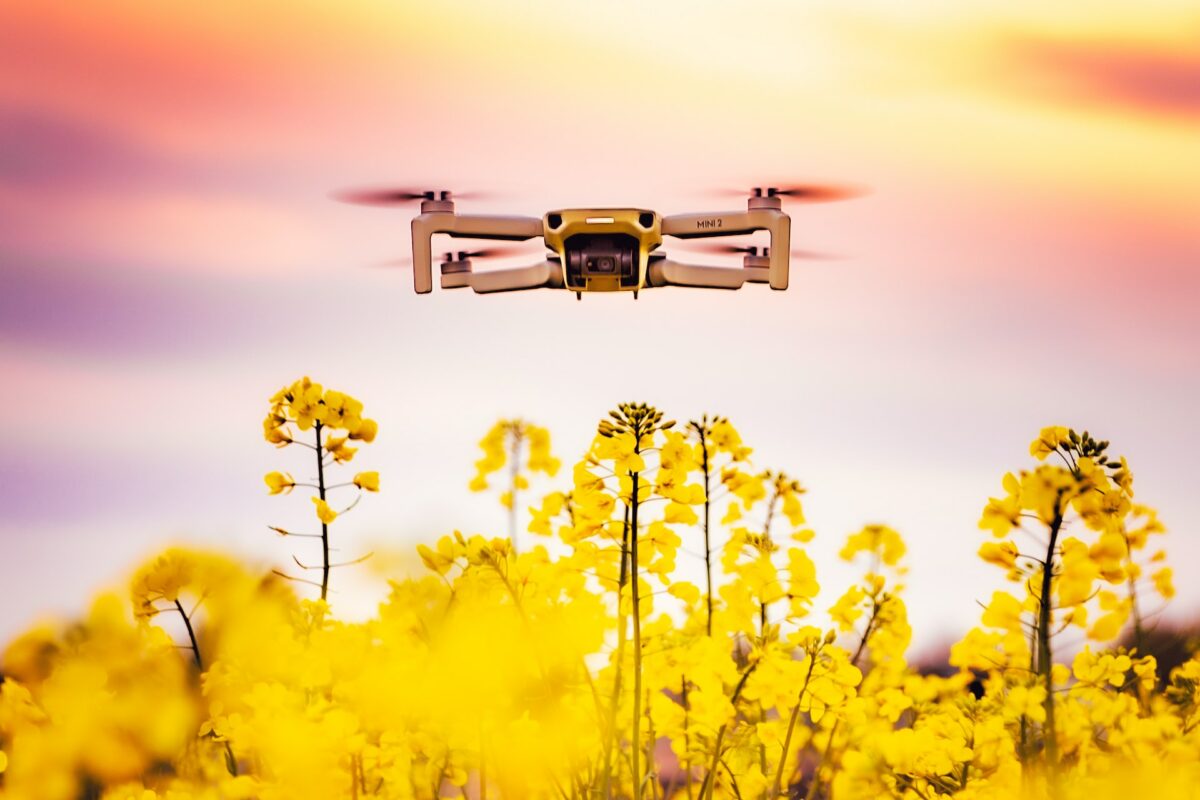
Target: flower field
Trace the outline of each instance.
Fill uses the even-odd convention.
[[[898,531],[874,523],[846,536],[840,557],[862,568],[853,586],[824,586],[805,545],[817,534],[805,524],[803,485],[792,475],[760,463],[729,420],[708,415],[685,421],[641,403],[621,404],[599,423],[589,452],[565,467],[553,453],[549,431],[523,420],[502,420],[485,435],[470,490],[497,492],[509,525],[492,537],[453,532],[417,547],[424,574],[395,580],[373,619],[341,621],[329,585],[353,581],[361,556],[333,563],[331,546],[357,503],[388,486],[377,472],[349,468],[380,431],[358,400],[304,378],[270,397],[263,433],[288,469],[265,475],[266,491],[313,509],[310,530],[274,529],[281,539],[320,538],[323,560],[262,573],[217,553],[170,548],[68,625],[34,627],[5,646],[0,662],[0,797],[38,800],[188,798],[617,798],[647,800],[730,798],[1086,798],[1200,797],[1200,656],[1164,673],[1145,647],[1155,612],[1174,595],[1158,515],[1135,498],[1132,467],[1107,442],[1067,427],[1046,427],[1032,439],[1028,462],[997,468],[997,497],[980,498],[979,557],[996,567],[996,591],[984,593],[979,623],[951,648],[948,671],[924,673],[905,660],[911,635],[904,604],[906,546]],[[531,493],[534,472],[561,486],[543,497]],[[1089,644],[1067,650],[1068,631]]]

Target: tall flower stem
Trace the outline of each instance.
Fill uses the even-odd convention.
[[[772,494],[768,503],[764,525],[764,538],[769,548],[771,540],[770,533],[775,512],[775,508],[780,498],[780,490],[777,484]],[[765,638],[768,621],[768,602],[764,599],[760,605],[760,635],[765,643]]]
[[[824,750],[814,768],[811,781],[806,796],[806,800],[811,800],[815,798],[820,785],[821,770],[829,759],[841,719],[837,717],[831,727]],[[881,609],[881,603],[877,600],[872,603],[871,613],[865,629],[857,647],[850,660],[850,664],[856,667],[866,648],[873,633],[875,632]],[[831,782],[838,767],[838,762],[832,762]]]
[[[510,487],[509,524],[510,538],[514,553],[519,553],[518,532],[518,483],[520,468],[520,458],[522,442],[522,434],[519,426],[514,426],[511,434],[510,455]]]
[[[192,621],[178,598],[173,602],[183,621],[189,640],[194,662],[198,672],[204,672],[203,661]],[[227,739],[224,744],[226,767],[230,775],[236,777],[238,773],[237,761],[233,753],[230,743]]]
[[[330,570],[330,553],[328,535],[328,524],[321,520],[321,532],[323,559],[320,599],[325,600],[327,596]],[[324,473],[324,455],[322,445],[322,423],[318,421],[315,425],[317,469],[318,473],[318,496],[322,501],[326,501],[326,489]]]
[[[615,671],[610,709],[608,740],[605,757],[604,780],[604,797],[608,800],[612,799],[612,765],[614,750],[617,746],[619,739],[617,732],[617,719],[622,686],[624,653],[626,647],[627,633],[625,617],[622,610],[624,590],[628,577],[629,519],[629,507],[626,506],[622,529],[622,539],[620,551],[621,560],[617,591],[617,645],[615,653]]]
[[[819,654],[819,650],[810,656],[810,662],[803,685],[798,693],[795,705],[792,708],[779,762],[774,781],[773,798],[780,797],[782,790],[782,781],[787,761],[787,757],[804,694],[807,690]]]
[[[197,639],[195,635],[191,621],[180,600],[176,599],[174,604],[183,620],[193,654],[194,662],[198,671],[203,671],[203,665]]]
[[[640,749],[641,700],[642,684],[642,651],[639,594],[638,567],[638,548],[639,530],[638,523],[640,472],[633,472],[630,506],[630,572],[633,626],[634,652],[634,699],[633,716],[632,765],[634,792],[634,798],[640,798],[642,781],[639,761]],[[635,438],[634,453],[640,454],[641,431],[636,427],[633,433]]]
[[[702,457],[703,486],[704,494],[703,517],[704,556],[706,579],[706,635],[712,636],[713,601],[712,552],[710,533],[710,466],[707,436],[707,416],[700,425],[695,427],[698,431]]]
[[[712,800],[715,789],[715,783],[718,766],[720,765],[724,738],[728,728],[728,723],[724,723],[718,730],[714,748],[712,762],[701,788],[701,800]],[[731,697],[731,704],[736,712],[737,703],[748,679],[757,667],[757,662],[750,665],[741,676]]]
[[[1139,655],[1145,655],[1144,646],[1144,623],[1139,604],[1135,574],[1133,552],[1133,548],[1130,542],[1128,534],[1122,530],[1122,536],[1125,542],[1127,558],[1129,563],[1127,569],[1128,575],[1127,584],[1131,605],[1131,610],[1134,627],[1134,645]]]
[[[1057,539],[1063,523],[1064,510],[1061,491],[1054,505],[1054,515],[1050,524],[1046,558],[1043,564],[1037,633],[1038,653],[1038,671],[1043,681],[1046,694],[1044,701],[1045,718],[1044,729],[1045,753],[1049,774],[1053,775],[1057,769],[1058,753],[1055,719],[1055,707],[1052,672],[1053,668],[1051,645],[1051,598],[1054,557],[1057,545]]]

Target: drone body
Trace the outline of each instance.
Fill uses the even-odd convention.
[[[525,241],[541,239],[549,252],[543,260],[523,267],[474,271],[471,257],[489,255],[488,251],[447,253],[440,264],[441,289],[471,288],[480,294],[543,288],[567,290],[581,297],[584,292],[632,292],[635,298],[642,289],[674,286],[739,290],[746,283],[768,283],[775,291],[788,288],[790,245],[790,217],[781,209],[784,195],[810,201],[838,199],[852,195],[843,190],[817,187],[782,189],[772,187],[751,189],[745,211],[685,214],[662,216],[652,210],[635,208],[560,209],[540,217],[458,214],[450,191],[381,190],[343,195],[343,200],[380,206],[420,199],[420,212],[412,221],[412,262],[415,292],[425,294],[433,289],[432,237],[436,234],[475,240]],[[722,246],[716,251],[743,254],[743,267],[711,266],[676,261],[661,250],[665,236],[685,240],[745,235],[766,230],[771,240],[768,248]]]

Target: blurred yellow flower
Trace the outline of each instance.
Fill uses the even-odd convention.
[[[379,491],[379,473],[376,471],[364,471],[356,474],[353,479],[353,483],[361,489],[368,491],[375,492]]]
[[[274,471],[264,475],[264,480],[269,489],[269,494],[274,495],[282,493],[290,492],[295,485],[295,481],[290,474],[281,472]]]
[[[331,523],[337,518],[338,514],[329,505],[325,500],[317,497],[310,498],[315,506],[316,515],[322,524],[327,525]]]

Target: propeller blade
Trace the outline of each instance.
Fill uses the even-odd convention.
[[[406,187],[377,187],[345,190],[333,193],[333,197],[342,202],[361,205],[390,207],[422,200],[446,199],[455,200],[470,200],[485,199],[491,197],[489,193],[473,191],[460,193],[442,189],[426,189]]]
[[[743,246],[724,243],[713,242],[709,243],[689,243],[686,248],[697,252],[719,255],[760,255],[763,248],[756,246]]]
[[[796,250],[792,250],[789,254],[791,258],[806,260],[839,260],[843,258],[842,256],[833,254],[812,251]]]
[[[769,254],[769,247],[732,245],[726,243],[689,241],[686,240],[685,248],[692,252],[720,255],[740,255],[765,256]],[[799,250],[791,250],[789,254],[791,258],[810,260],[830,260],[838,258],[838,256],[811,251]]]
[[[862,196],[868,193],[867,188],[848,184],[784,183],[764,182],[754,187],[746,189],[723,188],[715,190],[712,194],[727,197],[778,196],[801,202],[829,202],[850,199]]]
[[[847,185],[817,184],[804,184],[781,187],[765,187],[765,194],[786,197],[803,202],[830,202],[850,199],[867,194],[864,188]]]
[[[405,204],[416,200],[431,199],[436,196],[434,192],[425,192],[416,190],[395,188],[379,188],[377,189],[362,189],[341,191],[334,194],[334,198],[340,201],[353,204],[375,206],[392,206]]]
[[[447,262],[468,259],[479,260],[499,258],[516,255],[527,250],[518,246],[495,246],[474,250],[466,250],[442,253],[442,261]]]

